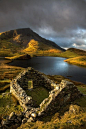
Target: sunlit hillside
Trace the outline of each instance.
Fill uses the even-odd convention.
[[[78,65],[82,66],[86,66],[86,56],[78,56],[78,57],[67,59],[64,61],[66,62]]]
[[[22,52],[32,55],[41,56],[45,56],[45,55],[49,56],[50,55],[54,55],[58,53],[61,53],[62,51],[58,49],[53,49],[55,48],[50,47],[47,45],[45,45],[41,42],[35,41],[33,38],[28,44],[27,46]]]
[[[13,30],[1,33],[0,34],[0,56],[5,57],[15,56],[27,53],[30,54],[31,54],[31,56],[35,54],[37,55],[38,53],[39,57],[41,55],[45,55],[49,53],[49,54],[52,53],[51,51],[53,51],[55,53],[61,52],[62,51],[66,51],[53,42],[45,39],[40,36],[36,33],[31,30],[32,29],[26,28],[21,29]]]

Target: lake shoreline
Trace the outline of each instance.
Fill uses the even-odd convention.
[[[13,60],[12,62],[8,63],[8,65],[13,66],[21,67],[23,68],[32,67],[37,70],[47,75],[61,75],[65,77],[78,82],[78,81],[83,83],[86,84],[85,77],[83,79],[83,76],[85,76],[85,72],[84,71],[86,71],[86,68],[80,67],[81,66],[72,65],[66,62],[63,61],[67,58],[59,57],[47,57],[49,56],[45,57],[41,56],[43,57],[38,56],[40,57],[34,57],[30,60]],[[59,70],[59,69],[61,69],[60,73]],[[73,74],[75,71],[75,75]],[[78,77],[79,74],[79,79]],[[82,73],[84,72],[84,74]]]

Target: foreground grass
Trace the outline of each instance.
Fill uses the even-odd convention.
[[[23,124],[17,129],[86,129],[86,96],[81,97],[83,98],[78,99],[71,104],[76,105],[77,108],[80,108],[80,111],[76,114],[70,114],[68,110],[69,110],[70,105],[66,105],[64,108],[62,107],[61,111],[57,112],[56,113],[51,115],[49,114],[45,117],[40,120],[39,120],[35,122]],[[0,94],[0,117],[6,116],[10,114],[13,111],[17,113],[18,115],[23,109],[17,103],[16,99],[12,96],[9,96],[5,95],[2,99],[2,94]],[[23,68],[16,67],[5,65],[0,65],[0,84],[1,84],[0,88],[3,88],[10,84],[10,80],[12,80],[22,69]],[[48,91],[45,90],[47,89],[44,89],[40,87],[41,88],[34,89],[33,91],[29,91],[28,94],[32,96],[36,103],[37,104],[39,104],[42,100],[43,99],[47,97],[48,95]],[[48,75],[48,77],[56,83],[58,84],[62,81],[61,80],[65,79],[69,81],[72,81],[64,77],[59,75],[53,75],[55,76]],[[77,82],[73,81],[73,82],[78,88],[82,93],[86,94],[86,85],[79,82]],[[9,92],[9,90],[8,88],[5,92],[5,93]],[[44,98],[42,98],[43,96]],[[81,107],[78,107],[79,106]]]
[[[0,66],[0,93],[2,93],[6,91],[6,90],[10,88],[10,82],[20,71],[21,73],[21,71],[23,68],[11,66],[9,66],[5,64],[1,63]],[[8,62],[7,60],[6,64]]]
[[[6,94],[3,98],[2,93],[8,93],[9,93],[10,89],[9,91],[10,86],[10,82],[20,71],[21,73],[21,71],[23,68],[11,66],[9,66],[5,64],[1,63],[0,66],[0,117],[1,119],[4,115],[5,116],[9,115],[12,111],[17,113],[18,115],[22,110],[21,106],[17,104],[17,100],[12,96],[9,96]]]
[[[33,100],[35,106],[38,107],[41,102],[46,98],[47,98],[49,94],[48,90],[44,89],[46,88],[41,87],[37,87],[31,90],[27,90],[26,92],[28,96],[32,96]]]
[[[0,96],[0,117],[7,116],[12,112],[16,112],[18,114],[22,112],[20,111],[24,111],[23,110],[21,106],[17,104],[17,100],[14,99],[12,95],[8,96],[7,94],[3,97],[1,93]],[[4,93],[9,93],[9,90],[8,90]]]
[[[77,111],[77,113],[71,113],[67,110],[64,114],[65,115],[60,115],[58,112],[53,115],[54,116],[48,116],[50,115],[46,116],[45,120],[46,119],[48,118],[46,117],[50,117],[50,120],[46,121],[47,122],[43,121],[38,121],[31,123],[26,123],[22,125],[19,127],[17,128],[20,129],[86,129],[86,97],[83,97],[78,100],[74,101],[74,102],[73,104]],[[70,105],[69,106],[70,108]]]
[[[5,82],[3,81],[9,80],[9,81],[13,79],[16,75],[19,75],[17,74],[21,72],[22,69],[23,71],[23,68],[19,67],[10,66],[2,63],[1,65],[0,63],[0,81],[1,79],[3,84]]]
[[[21,57],[27,55],[25,54],[17,54],[19,53],[15,54],[14,56],[10,57],[5,57],[5,59],[11,60],[15,60]]]
[[[74,101],[72,104],[75,105],[77,112],[78,113],[70,113],[69,110],[70,104],[69,104],[64,107],[62,107],[62,108],[59,112],[55,112],[57,113],[50,115],[49,113],[46,117],[40,118],[42,119],[35,122],[22,124],[20,127],[16,128],[19,129],[86,129],[86,96],[82,96],[82,97]],[[77,87],[83,94],[86,94],[86,85],[82,83],[78,82],[72,81]],[[48,77],[58,84],[60,83],[62,79],[65,79],[63,76],[57,75],[53,75],[55,76],[48,75]],[[71,81],[70,79],[67,79],[65,80]]]

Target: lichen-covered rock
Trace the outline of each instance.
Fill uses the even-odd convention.
[[[33,117],[31,117],[26,121],[29,123],[34,121]]]
[[[30,114],[31,114],[30,111],[28,111],[25,113],[25,117],[28,118],[29,118]]]
[[[28,119],[26,118],[25,117],[22,121],[22,124],[25,124],[26,123]]]
[[[31,116],[34,118],[36,118],[37,114],[36,113],[32,113]]]
[[[72,105],[72,103],[69,108],[69,112],[70,114],[74,113],[72,114],[76,114],[80,113],[81,109],[80,106],[76,105]]]
[[[15,112],[11,112],[10,116],[9,114],[9,119],[15,119],[16,117],[16,116]]]

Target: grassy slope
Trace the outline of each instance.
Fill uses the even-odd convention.
[[[56,49],[52,46],[47,45],[41,42],[36,41],[33,39],[30,41],[26,47],[24,47],[17,43],[16,44],[11,42],[12,39],[2,39],[4,40],[0,40],[0,57],[6,57],[8,59],[15,59],[19,57],[23,54],[28,54],[32,56],[33,57],[34,55],[39,56],[57,56],[57,53],[61,53],[63,51]]]
[[[19,53],[20,51],[20,47],[21,49],[20,45],[16,45],[11,42],[11,39],[6,40],[8,39],[2,39],[4,40],[0,40],[0,57],[11,56],[15,55],[15,53]]]
[[[86,56],[78,56],[78,57],[67,59],[64,61],[70,63],[77,65],[84,66],[86,67]]]
[[[10,85],[10,81],[20,72],[22,72],[20,71],[24,68],[9,66],[4,64],[0,64],[0,118],[4,116],[5,116],[9,115],[12,111],[16,112],[18,115],[22,110],[22,109],[20,105],[17,105],[17,103],[16,99],[12,96],[4,95],[6,96],[2,97],[2,93],[8,93],[9,91]]]
[[[79,49],[71,48],[66,51],[59,54],[56,54],[59,56],[69,58],[65,60],[64,61],[66,62],[77,65],[84,66],[86,67],[86,51],[81,50]]]
[[[78,54],[72,51],[68,50],[59,54],[56,55],[58,56],[67,58],[71,58],[79,56],[78,55]]]

